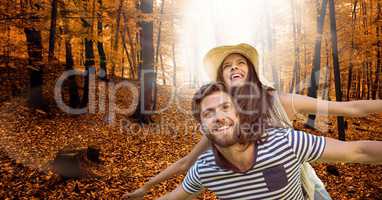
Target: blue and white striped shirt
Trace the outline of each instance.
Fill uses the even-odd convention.
[[[313,161],[319,158],[323,152],[325,147],[325,138],[321,136],[317,136],[305,133],[305,132],[282,128],[267,129],[268,137],[263,143],[257,146],[257,152],[255,163],[251,169],[244,173],[240,173],[221,168],[216,164],[214,155],[211,149],[202,154],[188,172],[182,184],[186,192],[193,194],[204,188],[214,191],[219,199],[238,199],[242,200],[253,199],[304,199],[303,195],[300,170],[302,163]]]

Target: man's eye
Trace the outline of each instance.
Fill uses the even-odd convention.
[[[229,104],[225,104],[224,106],[223,104],[223,109],[226,110],[230,109],[230,105]]]
[[[203,118],[210,118],[212,116],[212,112],[205,112],[202,114]]]

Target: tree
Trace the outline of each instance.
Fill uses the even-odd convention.
[[[379,86],[380,88],[379,82],[380,84],[380,75],[382,68],[382,54],[381,56],[382,50],[382,42],[381,38],[382,26],[382,3],[379,1],[378,0],[377,7],[378,11],[377,12],[376,23],[377,21],[376,30],[377,39],[376,43],[377,45],[376,49],[377,53],[376,58],[376,65],[375,78],[374,83],[372,89],[372,98],[375,99],[377,98],[377,93]]]
[[[353,76],[353,58],[355,46],[355,37],[354,39],[355,26],[357,15],[357,8],[358,0],[354,0],[354,2],[352,12],[352,21],[351,26],[352,24],[351,39],[351,45],[352,49],[351,50],[351,54],[348,69],[348,75],[347,94],[347,98],[348,102],[350,100],[350,96],[351,90],[355,90],[356,84],[357,83],[353,83],[353,87],[350,86],[352,86]]]
[[[69,24],[67,18],[66,20],[66,15],[67,11],[65,5],[62,7],[60,7],[60,13],[63,18],[63,31],[65,38],[65,70],[73,70],[74,64],[72,46],[71,40],[72,38],[72,34],[69,29]],[[69,106],[72,108],[77,108],[80,104],[80,97],[78,91],[78,86],[76,80],[76,76],[72,76],[68,77],[69,95]]]
[[[308,96],[315,98],[317,98],[317,94],[318,86],[320,75],[321,53],[321,44],[325,17],[326,13],[327,4],[327,0],[323,0],[322,2],[321,13],[318,18],[317,25],[317,33],[315,43],[312,74],[311,72],[311,74],[310,85],[308,89]],[[314,123],[316,116],[314,115],[309,115],[308,120],[306,125],[310,127],[314,127]]]
[[[151,19],[144,19],[139,22],[140,28],[141,28],[139,36],[140,36],[141,51],[140,52],[142,60],[141,70],[142,70],[139,77],[141,90],[140,91],[140,98],[138,106],[135,113],[134,113],[133,117],[138,119],[142,123],[148,123],[152,121],[149,112],[153,111],[153,100],[155,79],[154,62],[154,57],[153,34],[153,23]],[[143,14],[152,14],[153,10],[153,0],[141,0],[139,7]]]
[[[299,37],[301,34],[301,29],[300,12],[299,8],[296,4],[295,0],[290,0],[291,4],[292,12],[293,35],[294,51],[294,64],[292,81],[289,92],[292,93],[294,89],[296,94],[300,92],[300,70],[301,66],[300,61],[300,47],[298,41]]]
[[[85,51],[85,60],[84,67],[85,65],[84,79],[83,94],[81,102],[81,108],[83,108],[87,106],[89,102],[89,92],[91,88],[90,85],[90,78],[91,74],[95,72],[94,67],[95,66],[94,55],[93,41],[90,39],[86,38],[84,39]]]
[[[131,51],[134,51],[133,45],[131,43],[131,37],[128,25],[128,21],[126,13],[125,12],[123,13],[124,19],[124,27],[122,35],[122,40],[123,48],[125,51],[128,61],[130,68],[130,77],[133,79],[135,79],[135,72],[134,67],[136,66],[134,60],[137,60],[130,54],[127,46],[126,35],[127,33],[130,43]],[[134,54],[134,53],[135,52],[131,53]]]
[[[175,88],[177,84],[176,83],[177,77],[176,68],[177,64],[176,66],[176,60],[175,45],[175,41],[172,41],[171,46],[172,55],[173,69],[173,85]],[[174,19],[171,20],[171,21],[173,32],[174,35]]]
[[[119,6],[117,11],[116,22],[116,28],[115,33],[114,42],[112,50],[112,70],[111,75],[112,79],[114,79],[115,73],[115,69],[116,65],[115,61],[116,59],[116,55],[118,47],[119,37],[121,16],[124,0],[120,0],[119,2]]]
[[[51,20],[50,29],[49,48],[49,52],[48,56],[49,60],[52,60],[54,56],[55,44],[56,27],[57,17],[57,0],[52,0],[51,3]]]
[[[158,29],[157,43],[156,46],[155,64],[155,80],[154,89],[153,110],[157,109],[156,108],[157,98],[157,80],[158,70],[159,60],[161,40],[162,22],[163,19],[164,5],[165,0],[162,0],[160,12],[160,17]],[[164,70],[163,67],[163,63],[161,63],[162,65],[162,70]],[[164,76],[163,78],[165,78]]]
[[[42,51],[41,32],[35,28],[24,28],[24,32],[26,36],[27,40],[28,59],[28,63],[30,79],[30,83],[29,102],[31,107],[41,109],[46,109],[46,105],[43,96],[42,92],[43,80],[43,69],[44,65],[42,61],[43,59],[42,55]]]
[[[69,94],[69,106],[72,108],[76,108],[79,106],[80,102],[80,98],[78,92],[78,88],[75,76],[70,76],[69,78],[68,76]],[[65,69],[68,70],[73,70],[73,65],[74,65],[72,52],[72,48],[70,39],[65,39],[65,50],[66,60]]]
[[[100,10],[97,14],[97,33],[99,37],[101,39],[97,41],[97,46],[99,57],[99,63],[101,72],[99,74],[100,79],[103,80],[107,80],[106,56],[105,52],[102,37],[103,39],[103,25],[102,21],[103,9],[103,5],[102,0],[97,0],[98,4],[99,4]]]
[[[334,0],[329,0],[330,20],[331,39],[332,49],[333,64],[334,72],[335,85],[336,95],[336,101],[342,101],[341,81],[340,70],[337,42],[337,32],[336,28],[337,28],[336,24],[335,9]],[[337,119],[338,126],[339,140],[345,140],[345,124],[343,116],[338,116]]]

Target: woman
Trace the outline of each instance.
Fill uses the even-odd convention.
[[[204,66],[210,78],[215,81],[223,81],[228,87],[241,86],[245,84],[249,73],[257,74],[257,78],[265,88],[268,88],[273,97],[273,107],[275,112],[269,113],[277,121],[281,122],[281,126],[292,126],[291,121],[295,119],[297,113],[310,114],[314,114],[318,113],[322,114],[344,116],[364,116],[373,112],[382,112],[382,100],[369,100],[346,102],[333,102],[321,100],[295,94],[279,94],[275,92],[273,84],[266,79],[263,73],[258,66],[258,54],[255,48],[247,44],[240,44],[232,46],[219,46],[209,51],[205,57],[204,62]],[[179,160],[154,177],[143,186],[131,193],[126,193],[122,198],[129,199],[140,199],[155,185],[163,181],[176,174],[186,172],[195,161],[199,155],[209,147],[208,140],[204,135],[201,140],[188,155]],[[303,186],[307,194],[309,199],[314,199],[315,194],[324,199],[330,199],[322,183],[317,177],[313,169],[309,164],[305,164],[302,170]]]

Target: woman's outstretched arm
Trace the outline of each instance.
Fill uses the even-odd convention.
[[[147,192],[154,186],[159,183],[165,180],[166,180],[174,175],[187,171],[202,153],[207,150],[207,149],[209,145],[208,139],[207,137],[203,135],[202,139],[195,146],[190,153],[173,164],[172,164],[163,171],[154,177],[152,178],[141,187],[134,191],[130,193],[125,193],[122,197],[122,199],[133,199],[135,200],[142,199]]]
[[[343,116],[358,117],[365,116],[371,113],[382,113],[382,100],[367,100],[345,101],[341,102],[322,100],[306,96],[295,94],[280,94],[280,99],[282,104],[291,120],[295,118],[296,113],[310,114],[327,115]]]

